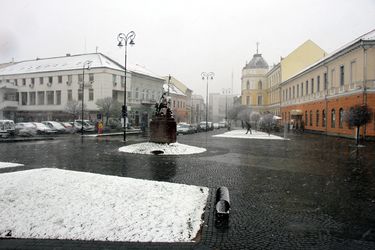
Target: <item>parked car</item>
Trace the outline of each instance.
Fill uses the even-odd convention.
[[[65,127],[58,122],[52,121],[42,121],[43,125],[44,124],[54,131],[56,131],[58,133],[66,133],[66,131]]]
[[[75,133],[79,130],[70,122],[60,122],[60,123],[64,128],[67,134],[68,133]]]
[[[200,126],[202,131],[206,131],[206,121],[201,121],[203,122],[200,122],[199,126]],[[207,122],[208,128],[208,130],[213,130],[213,123],[211,122]]]
[[[44,124],[42,123],[36,122],[31,123],[34,124],[36,128],[37,134],[54,134],[58,132],[54,130],[53,130]]]
[[[213,123],[214,130],[215,129],[219,129],[220,127],[219,128],[219,123]]]
[[[177,134],[189,134],[194,133],[194,129],[193,128],[190,124],[185,123],[181,123],[177,125]]]
[[[35,125],[33,123],[29,122],[23,122],[21,123],[16,123],[15,127],[16,131],[16,135],[24,137],[29,137],[34,136],[37,134],[37,130]]]
[[[219,122],[219,128],[223,128],[227,127],[227,125],[225,121],[221,121],[223,122]]]
[[[13,120],[0,120],[0,136],[3,137],[14,136],[15,134],[15,125]]]
[[[83,130],[86,132],[91,132],[95,131],[95,126],[88,120],[83,120]],[[82,120],[75,120],[74,123],[74,127],[78,129],[80,131],[82,128]]]

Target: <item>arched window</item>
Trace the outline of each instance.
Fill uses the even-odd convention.
[[[342,128],[343,128],[343,122],[344,116],[344,112],[343,108],[340,108],[339,111],[339,127]]]
[[[322,111],[322,126],[325,127],[326,127],[326,114],[324,108]]]
[[[306,110],[305,112],[305,121],[306,127],[308,124],[308,115]]]
[[[258,89],[260,89],[261,91],[262,87],[262,82],[261,79],[258,83]]]
[[[313,124],[313,117],[312,110],[310,110],[310,126],[314,125]]]
[[[335,109],[332,109],[331,112],[331,128],[335,128],[336,117],[335,114]]]
[[[318,128],[319,124],[319,110],[316,110],[316,125]]]
[[[139,99],[139,88],[136,88],[135,91],[135,98],[138,99]]]
[[[248,79],[247,82],[247,89],[250,89],[250,83]]]

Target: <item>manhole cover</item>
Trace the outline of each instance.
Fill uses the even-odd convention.
[[[164,154],[164,151],[160,150],[154,150],[150,152],[153,154],[156,155]]]

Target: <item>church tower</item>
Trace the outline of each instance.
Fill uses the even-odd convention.
[[[242,70],[241,85],[241,104],[253,108],[254,111],[262,112],[266,103],[267,93],[266,94],[267,85],[266,74],[268,71],[269,67],[267,63],[262,56],[258,51],[258,42],[257,45],[257,50],[252,59],[245,66]]]

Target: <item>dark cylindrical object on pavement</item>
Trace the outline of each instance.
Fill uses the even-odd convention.
[[[216,216],[219,217],[229,217],[230,201],[228,188],[223,186],[223,187],[218,188],[216,192]]]

